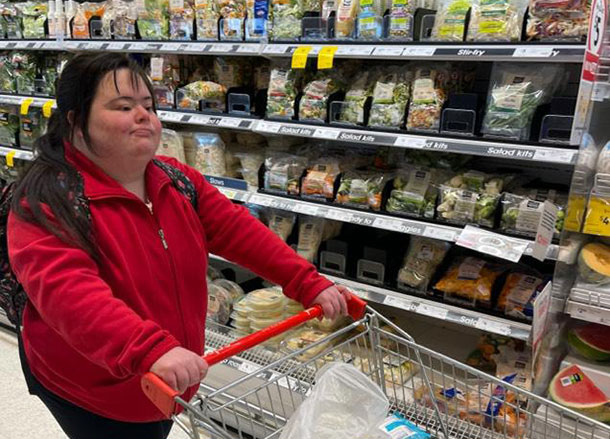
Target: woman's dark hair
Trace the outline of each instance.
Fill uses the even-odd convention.
[[[138,80],[142,79],[154,100],[154,95],[151,83],[143,70],[133,59],[118,53],[105,53],[101,54],[79,54],[66,64],[57,82],[56,91],[57,108],[50,117],[46,133],[37,140],[34,147],[37,156],[27,171],[16,184],[11,209],[24,220],[41,225],[56,236],[66,242],[81,247],[97,260],[98,256],[89,218],[76,208],[75,194],[83,191],[83,183],[79,174],[73,166],[66,161],[64,154],[64,140],[72,141],[76,127],[80,128],[88,148],[95,153],[90,141],[88,126],[92,104],[100,82],[109,73],[114,73],[114,83],[118,90],[116,72],[123,69],[129,69],[134,87],[138,87]],[[41,208],[43,203],[49,207],[56,221],[50,221]],[[69,113],[72,123],[68,122]]]

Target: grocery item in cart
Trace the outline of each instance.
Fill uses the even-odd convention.
[[[290,418],[280,435],[280,439],[318,439],[322,438],[345,439],[353,439],[358,437],[372,426],[380,424],[386,417],[389,409],[389,403],[385,394],[369,377],[358,370],[352,365],[344,363],[330,363],[317,372],[315,380],[316,384],[308,398],[304,400]]]
[[[280,289],[274,288],[266,288],[253,291],[247,294],[248,299],[247,306],[253,311],[260,311],[272,316],[276,314],[279,309],[283,312],[286,298]],[[264,317],[264,315],[260,315],[260,317]]]
[[[145,40],[164,40],[169,38],[169,0],[144,0],[144,9],[139,9],[137,25],[141,38]]]
[[[293,230],[297,217],[295,213],[281,210],[277,210],[273,209],[270,216],[269,225],[270,230],[272,231],[279,237],[285,242],[291,234]]]
[[[412,288],[421,291],[426,291],[433,275],[438,267],[445,257],[450,247],[450,243],[433,239],[414,236],[410,238],[409,246],[401,267],[399,271],[397,280],[399,288]]]
[[[301,176],[307,165],[307,158],[284,153],[272,152],[265,160],[265,167],[264,186],[266,190],[295,195],[299,194]]]
[[[220,286],[212,283],[208,285],[208,298],[207,317],[212,320],[222,325],[226,325],[228,323],[231,314],[233,299],[232,295],[226,290]]]
[[[334,78],[334,74],[324,73],[319,73],[315,79],[306,84],[303,90],[303,95],[300,100],[299,107],[299,120],[322,122],[326,122],[327,116],[327,106],[330,95],[339,90],[340,86],[339,82]]]
[[[471,0],[439,0],[439,8],[436,14],[434,26],[432,32],[432,41],[463,42],[467,14],[471,6]]]
[[[524,17],[528,4],[528,0],[472,0],[472,5],[471,16],[467,36],[467,41],[494,42],[509,42],[520,41],[522,30]]]
[[[290,119],[294,117],[294,104],[298,93],[297,74],[286,62],[279,62],[272,65],[268,90],[267,101],[266,115],[271,118],[275,117],[277,118]]]
[[[514,317],[531,321],[533,318],[533,304],[543,284],[543,280],[540,275],[528,273],[514,272],[508,275],[501,292],[498,298],[497,309],[507,315]]]
[[[505,267],[484,260],[479,258],[467,256],[463,256],[456,259],[449,269],[435,285],[433,288],[445,294],[445,299],[450,300],[455,298],[462,299],[473,306],[476,305],[487,307],[491,307],[492,301],[492,289],[495,282],[501,274],[505,271]]]
[[[405,112],[410,95],[410,85],[412,76],[412,72],[403,66],[394,66],[382,73],[377,80],[373,92],[373,100],[370,112],[369,126],[374,127],[400,128],[404,124]]]
[[[358,12],[359,0],[339,0],[336,14],[335,33],[336,38],[343,39],[351,38],[354,36],[355,24]]]
[[[7,147],[16,147],[18,142],[20,122],[18,112],[18,107],[4,106],[0,108],[0,144]]]
[[[195,0],[194,4],[195,18],[196,34],[198,40],[216,40],[218,37],[218,22],[220,15],[217,2],[213,0]]]
[[[349,206],[378,211],[381,209],[382,197],[382,193],[387,179],[385,174],[373,171],[368,171],[348,170],[341,176],[341,180],[336,199],[337,203]]]
[[[423,430],[413,423],[405,419],[398,413],[390,416],[384,420],[381,424],[374,427],[369,431],[365,437],[368,439],[385,439],[389,438],[394,439],[405,439],[409,438],[416,439],[430,439],[430,434]]]
[[[193,37],[193,27],[194,13],[192,0],[171,0],[169,7],[169,18],[170,40],[191,40]]]
[[[131,40],[136,38],[136,23],[138,16],[138,11],[134,1],[120,0],[111,0],[102,18],[102,35],[104,39],[110,39],[112,38],[124,40]]]
[[[323,331],[318,329],[308,328],[303,328],[298,330],[282,342],[280,347],[282,351],[288,354],[292,353],[309,346],[329,336],[330,332]],[[306,361],[316,356],[330,347],[329,343],[322,343],[307,350],[295,358],[300,361]]]
[[[301,188],[301,196],[332,200],[334,196],[334,188],[335,182],[341,171],[339,163],[339,159],[332,157],[321,157],[310,164],[302,181]]]
[[[388,38],[391,40],[404,41],[413,41],[413,28],[414,14],[418,3],[414,0],[392,0],[391,3],[389,18]]]
[[[203,101],[203,108],[209,110],[213,110],[221,112],[225,111],[226,88],[222,85],[211,81],[195,81],[177,90],[176,95],[178,101],[177,106],[182,109],[198,110],[201,101]]]
[[[187,135],[184,139],[185,145],[185,155],[188,164],[196,169],[203,174],[215,176],[224,176],[226,172],[225,150],[225,146],[218,134],[212,133],[193,133],[192,137]]]
[[[273,19],[272,35],[275,40],[293,40],[301,37],[302,31],[302,25],[301,21],[304,13],[304,6],[302,0],[271,0],[271,7]]]
[[[45,23],[47,19],[47,11],[48,7],[46,2],[28,1],[27,2],[14,4],[17,10],[21,15],[23,35],[23,39],[41,39],[45,38]]]
[[[441,112],[447,96],[445,84],[448,73],[443,66],[433,67],[421,67],[416,70],[412,86],[412,98],[409,107],[406,126],[408,131],[438,131],[440,126]]]
[[[562,70],[558,65],[506,64],[496,64],[493,71],[486,112],[483,121],[481,130],[484,135],[511,138],[517,140],[529,140],[531,123],[535,112],[539,105],[548,103],[561,82]]]
[[[173,130],[163,128],[161,135],[159,149],[157,150],[157,154],[175,158],[182,163],[186,163],[183,141],[182,137],[178,133]]]
[[[218,3],[221,18],[223,19],[221,27],[221,34],[224,38],[231,39],[241,39],[243,35],[243,27],[246,16],[246,0],[220,0]]]
[[[571,350],[588,359],[600,362],[606,362],[610,361],[610,328],[605,325],[594,323],[586,323],[577,326],[570,329],[568,333],[568,340]]]
[[[602,285],[610,283],[610,246],[599,242],[592,242],[583,246],[578,257],[578,271],[581,279],[588,283]]]
[[[590,377],[586,375],[578,365],[573,365],[559,371],[551,381],[549,385],[549,396],[556,402],[564,406],[572,409],[601,422],[610,422],[610,399],[596,385]]]
[[[398,171],[393,181],[393,187],[386,205],[386,210],[389,212],[418,217],[433,218],[438,191],[437,186],[446,174],[439,170],[420,167],[404,167]]]

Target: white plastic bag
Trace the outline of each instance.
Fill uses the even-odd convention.
[[[330,363],[321,369],[316,376],[316,384],[310,396],[303,402],[292,416],[282,431],[280,439],[353,439],[384,420],[389,410],[389,402],[382,390],[369,378],[353,366],[345,363]]]

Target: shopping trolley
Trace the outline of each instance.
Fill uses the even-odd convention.
[[[399,414],[437,438],[475,439],[610,439],[610,427],[520,388],[506,381],[484,373],[416,343],[412,337],[353,295],[348,301],[349,313],[354,322],[313,343],[292,352],[285,351],[273,352],[258,345],[323,314],[321,307],[316,306],[286,320],[243,338],[235,340],[228,328],[209,324],[206,330],[206,344],[216,349],[203,357],[210,366],[223,362],[227,373],[209,374],[192,400],[187,401],[151,372],[142,378],[142,387],[145,393],[166,416],[173,419],[192,439],[279,438],[287,421],[313,390],[317,371],[327,363],[337,361],[351,363],[372,380],[384,391],[390,402],[390,412]]]

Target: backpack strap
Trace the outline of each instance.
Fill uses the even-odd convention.
[[[181,171],[165,162],[158,159],[153,159],[153,163],[165,172],[171,180],[174,186],[192,205],[196,212],[198,211],[198,196],[196,188],[190,179]]]

